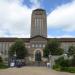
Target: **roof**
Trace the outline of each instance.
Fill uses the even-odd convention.
[[[0,38],[0,42],[16,42],[14,41],[18,38],[13,38],[9,37],[11,38]],[[28,42],[30,41],[30,38],[21,38],[23,41]]]
[[[46,39],[47,41],[47,38],[39,35],[33,37],[31,37],[30,40],[36,38],[36,37],[40,37]]]
[[[38,9],[33,10],[35,11],[46,11],[44,9],[38,8]]]
[[[75,42],[75,38],[48,38],[48,40],[52,39],[56,39],[61,42]]]
[[[47,40],[56,39],[61,42],[75,42],[75,38],[48,38],[44,37],[37,35],[39,36],[37,36],[30,38],[21,38],[23,41],[28,42],[32,39],[36,38],[37,37],[41,37]],[[4,38],[2,38],[1,36],[0,41],[1,42],[13,42],[18,38],[11,38],[13,37],[7,38],[2,37]]]
[[[75,42],[75,38],[59,38],[58,40],[61,42]]]

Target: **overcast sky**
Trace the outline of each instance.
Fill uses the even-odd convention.
[[[60,38],[63,37],[75,37],[75,0],[0,0],[0,37],[24,37],[22,38],[26,37],[30,37],[30,32],[31,20],[31,16],[32,10],[36,9],[37,8],[42,8],[46,10],[47,14],[47,19],[48,37]]]

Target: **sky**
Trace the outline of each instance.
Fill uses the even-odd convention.
[[[30,37],[30,33],[31,21],[31,15],[33,10],[39,8],[45,9],[47,14],[47,29],[48,37],[51,38],[74,38],[75,36],[75,0],[0,0],[0,37],[13,37],[28,38]]]

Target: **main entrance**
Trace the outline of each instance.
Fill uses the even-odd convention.
[[[40,62],[41,60],[41,54],[40,50],[37,50],[35,53],[35,61]]]

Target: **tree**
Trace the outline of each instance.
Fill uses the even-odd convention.
[[[0,63],[4,62],[3,61],[1,55],[0,58]]]
[[[9,49],[9,56],[12,57],[13,57],[16,52],[16,58],[20,59],[24,59],[27,55],[27,48],[26,50],[25,45],[22,39],[17,39],[13,45],[11,45],[11,47]]]
[[[60,42],[56,39],[52,39],[54,40],[50,40],[47,44],[43,51],[44,51],[44,57],[48,57],[50,55],[48,54],[55,55],[59,55],[63,54],[63,49],[60,48]]]
[[[68,51],[68,55],[74,55],[75,53],[75,47],[74,46],[70,46]]]
[[[71,60],[71,66],[75,67],[75,55],[73,55],[73,58]]]

